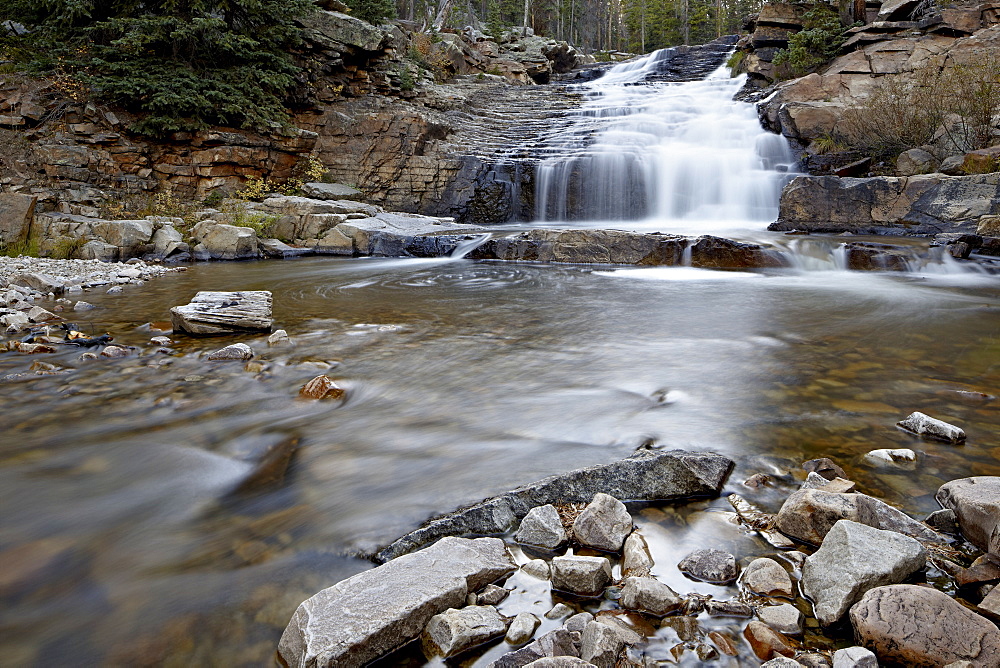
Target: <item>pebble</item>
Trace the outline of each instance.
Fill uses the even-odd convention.
[[[340,399],[344,397],[345,391],[326,375],[321,375],[314,378],[307,383],[300,389],[299,396],[303,398],[319,400],[322,399]]]
[[[236,343],[212,352],[208,354],[207,359],[211,361],[224,360],[251,360],[254,356],[254,352],[247,344],[241,343]]]
[[[287,333],[284,329],[279,329],[270,334],[267,340],[269,346],[276,346],[291,343]]]
[[[92,304],[82,300],[76,302],[73,307],[73,311],[82,311],[91,310],[97,307]]]
[[[530,640],[535,631],[541,622],[535,615],[527,612],[520,612],[514,618],[509,627],[505,637],[506,642],[513,645],[520,645]]]

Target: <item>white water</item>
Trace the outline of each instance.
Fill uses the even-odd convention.
[[[574,225],[599,226],[610,221],[629,221],[629,228],[696,233],[738,229],[762,230],[777,217],[778,196],[796,162],[785,139],[762,130],[753,105],[731,100],[744,82],[744,77],[731,78],[724,66],[704,80],[692,82],[635,84],[653,71],[666,52],[658,51],[640,60],[615,66],[604,77],[586,85],[594,97],[579,110],[579,117],[548,140],[558,148],[538,165],[536,173],[536,221],[574,221]]]

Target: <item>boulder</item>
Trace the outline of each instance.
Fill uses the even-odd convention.
[[[447,535],[502,533],[512,528],[517,519],[524,516],[531,508],[549,503],[589,503],[599,491],[623,500],[666,500],[696,496],[716,496],[734,464],[729,458],[709,453],[690,453],[683,451],[660,451],[644,449],[625,459],[550,477],[430,521],[420,528],[398,539],[375,555],[376,561],[383,562]]]
[[[625,643],[619,634],[611,627],[593,620],[586,625],[582,635],[581,642],[580,658],[593,664],[599,668],[613,668],[617,664],[619,655],[625,647]]]
[[[487,605],[496,606],[509,596],[510,590],[493,584],[489,584],[481,591],[476,594],[476,605]]]
[[[241,343],[236,343],[212,352],[208,354],[206,359],[213,361],[226,360],[251,360],[254,356],[254,352],[247,344]]]
[[[560,628],[543,635],[538,639],[515,651],[506,654],[489,664],[488,668],[520,668],[544,658],[567,657],[580,657],[580,634],[568,630],[564,628]]]
[[[575,539],[584,546],[608,552],[620,552],[625,539],[633,529],[633,522],[631,517],[623,503],[608,494],[598,493],[574,521],[573,532]]]
[[[80,259],[87,260],[98,260],[106,262],[112,262],[118,260],[120,256],[119,248],[111,244],[96,239],[87,242],[80,248],[77,254]]]
[[[541,547],[550,550],[554,549],[566,541],[567,536],[556,508],[551,503],[531,509],[521,522],[515,537],[516,542],[524,544]]]
[[[777,632],[787,635],[801,635],[803,631],[804,616],[794,605],[787,603],[776,605],[767,605],[759,607],[756,612],[758,619]]]
[[[506,642],[515,645],[520,645],[530,640],[535,631],[541,622],[536,616],[528,612],[520,612],[512,620],[505,637]]]
[[[154,232],[153,223],[147,220],[117,220],[113,221],[99,221],[92,224],[92,228],[95,235],[108,244],[126,252],[131,252],[151,242]]]
[[[896,164],[896,171],[901,176],[912,176],[920,174],[925,174],[933,172],[937,166],[938,162],[931,153],[919,148],[914,148],[903,152],[897,157]]]
[[[976,232],[977,235],[984,236],[996,237],[1000,236],[1000,215],[991,215],[981,217],[978,222]]]
[[[846,519],[880,529],[897,532],[926,542],[943,543],[947,540],[925,525],[877,499],[860,493],[836,493],[810,489],[797,491],[790,495],[778,512],[775,524],[779,530],[789,536],[804,542],[819,545],[837,521]]]
[[[532,559],[521,566],[521,571],[522,570],[529,575],[538,579],[545,580],[550,579],[550,568],[549,563],[541,559]]]
[[[819,550],[806,559],[802,572],[802,592],[813,601],[815,616],[825,627],[837,622],[866,591],[875,587],[899,583],[925,566],[927,552],[915,539],[892,531],[885,531],[847,520],[840,520],[828,532]]]
[[[764,623],[755,620],[749,622],[744,630],[744,635],[757,657],[762,661],[770,660],[777,655],[792,657],[795,652],[788,638],[772,629]]]
[[[695,267],[719,269],[726,268],[748,268],[781,267],[787,263],[777,254],[770,252],[761,245],[736,241],[708,235],[704,235],[697,238],[690,243],[691,266]]]
[[[270,291],[251,291],[229,292],[199,291],[189,304],[171,308],[171,320],[174,331],[198,335],[209,335],[245,332],[269,332],[272,325],[272,299]]]
[[[494,607],[474,605],[458,609],[450,609],[431,617],[421,637],[424,654],[429,658],[440,657],[447,658],[452,657],[504,634],[506,627],[504,620]]]
[[[649,575],[654,563],[646,541],[640,533],[633,531],[626,539],[623,547],[622,568],[623,575],[640,577]]]
[[[735,580],[739,572],[735,557],[731,554],[713,549],[706,549],[693,552],[682,559],[678,565],[678,569],[694,579],[717,584],[725,584]]]
[[[379,50],[387,36],[386,32],[368,22],[337,11],[315,11],[306,14],[297,21],[304,30],[304,35],[307,40],[329,50],[338,52],[349,51],[375,52]]]
[[[845,261],[845,268],[854,271],[897,271],[904,272],[910,270],[910,263],[913,258],[912,250],[906,247],[866,242],[849,242],[842,247]]]
[[[913,412],[906,418],[898,423],[897,426],[907,431],[936,440],[954,443],[965,441],[967,434],[960,428],[932,417],[920,412]]]
[[[951,481],[941,486],[937,492],[935,497],[942,506],[955,512],[962,532],[971,543],[995,556],[1000,557],[1000,476],[976,476]]]
[[[200,228],[196,227],[195,237],[212,259],[221,260],[250,259],[257,258],[259,254],[258,242],[255,230],[249,227],[240,227],[219,223],[206,225],[202,223]]]
[[[964,607],[946,594],[932,588],[913,585],[889,585],[869,590],[850,610],[850,619],[854,629],[856,641],[874,652],[882,662],[892,662],[916,668],[928,668],[945,665],[955,661],[970,661],[975,668],[995,667],[1000,664],[1000,630],[991,622]]]
[[[456,224],[450,220],[413,214],[379,213],[371,217],[337,224],[336,231],[351,240],[354,254],[364,256],[403,257],[440,257],[450,255],[464,242],[476,239],[474,235],[486,233],[486,229],[478,226]]]
[[[175,253],[184,252],[188,251],[188,245],[183,242],[183,237],[180,232],[170,225],[164,225],[155,231],[152,236],[151,241],[153,246],[152,253],[156,256],[162,258],[166,258]]]
[[[310,198],[322,200],[359,200],[364,198],[364,194],[360,190],[343,184],[315,182],[305,183],[302,187],[302,191],[305,196]]]
[[[745,569],[742,578],[742,585],[757,595],[769,596],[794,597],[794,589],[788,572],[776,561],[767,557],[754,559]]]
[[[877,656],[869,650],[863,647],[856,646],[854,647],[840,649],[835,652],[833,658],[833,668],[878,668]]]
[[[610,561],[603,557],[573,556],[556,557],[551,561],[552,575],[552,588],[559,590],[583,596],[596,596],[601,594],[606,586],[610,583],[612,575]]]
[[[664,616],[679,609],[684,602],[670,587],[651,577],[626,577],[623,582],[623,586],[619,603],[624,609],[641,611],[657,616]]]
[[[994,585],[983,599],[978,606],[979,610],[996,618],[1000,618],[1000,585]]]
[[[887,463],[889,464],[912,463],[917,461],[917,454],[911,449],[901,448],[903,449],[879,449],[870,451],[864,455],[864,459],[870,463],[881,464]]]
[[[515,566],[503,542],[495,538],[468,539],[448,537],[425,549],[356,575],[318,593],[301,604],[293,615],[279,642],[278,653],[285,664],[307,668],[366,664],[418,636],[433,616],[450,608],[464,605],[467,594],[511,573]]]
[[[23,272],[14,276],[10,281],[10,285],[16,285],[23,286],[42,293],[47,293],[52,292],[58,294],[65,290],[65,284],[61,279],[45,274],[33,272]]]
[[[15,244],[23,241],[27,238],[37,202],[37,196],[7,192],[0,192],[0,246]]]
[[[490,239],[470,253],[469,257],[475,259],[492,259],[512,261],[531,261],[565,263],[647,265],[680,265],[687,242],[685,238],[671,235],[649,234],[611,230],[557,230],[537,229]]]

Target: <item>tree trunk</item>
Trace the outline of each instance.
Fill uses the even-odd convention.
[[[437,14],[432,26],[433,30],[439,33],[447,21],[453,5],[453,0],[441,0]]]
[[[530,0],[524,0],[523,25],[522,37],[527,36],[527,31],[529,20]]]

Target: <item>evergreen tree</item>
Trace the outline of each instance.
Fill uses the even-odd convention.
[[[394,0],[351,0],[347,3],[351,10],[351,16],[359,18],[375,25],[381,24],[384,20],[395,18],[397,14]]]
[[[119,104],[142,117],[133,129],[153,135],[176,130],[200,129],[215,124],[261,129],[287,119],[282,99],[293,84],[298,71],[287,51],[300,39],[295,19],[315,9],[311,0],[0,0],[0,15],[23,25],[28,32],[7,38],[31,49],[34,67],[41,70],[58,69],[69,72],[93,88],[98,97]]]

